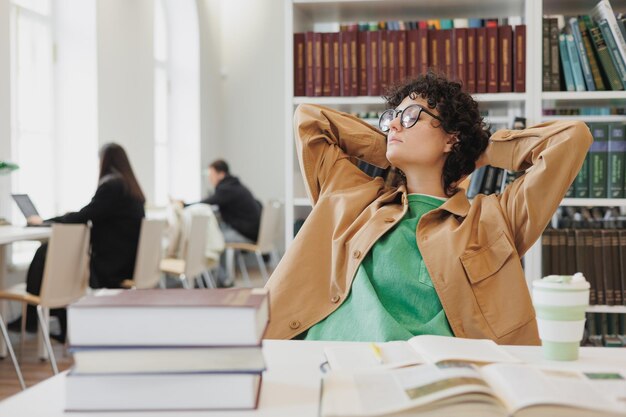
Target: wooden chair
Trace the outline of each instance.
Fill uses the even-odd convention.
[[[165,220],[152,220],[143,218],[142,223],[134,270],[132,279],[127,279],[121,282],[121,287],[128,289],[132,288],[141,289],[153,288],[160,284],[164,288],[163,275],[160,269],[163,248],[162,245],[163,234],[166,224]]]
[[[271,200],[263,206],[257,243],[226,243],[226,250],[227,268],[230,274],[232,270],[234,279],[234,258],[237,257],[237,261],[245,282],[249,286],[252,286],[242,254],[244,252],[250,252],[255,253],[259,267],[265,283],[269,276],[262,254],[269,254],[272,258],[272,262],[275,266],[278,261],[278,252],[276,243],[281,230],[281,223],[283,207],[282,202],[275,200]]]
[[[89,266],[90,228],[86,225],[82,224],[53,224],[47,252],[40,295],[34,295],[26,292],[25,284],[19,284],[7,290],[0,291],[0,299],[19,302],[36,306],[38,318],[46,350],[54,373],[58,374],[58,368],[51,345],[48,328],[49,312],[50,308],[63,308],[82,297],[88,288]],[[22,335],[25,327],[25,313],[22,317]]]
[[[1,316],[0,317],[0,330],[5,341],[7,348],[15,369],[22,391],[26,388],[24,380],[11,343],[5,324]]]
[[[209,217],[202,215],[194,215],[191,219],[187,237],[184,241],[186,244],[182,251],[183,253],[182,258],[167,258],[162,260],[160,264],[160,270],[165,273],[177,276],[185,288],[194,288],[195,278],[202,276],[208,280],[204,284],[211,287],[215,287],[215,283],[208,269],[213,265],[207,265],[205,257],[205,248],[207,236],[207,228]]]

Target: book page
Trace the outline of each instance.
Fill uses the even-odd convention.
[[[545,405],[560,406],[565,410],[574,408],[616,413],[626,415],[626,409],[614,399],[597,390],[583,374],[576,371],[544,370],[526,365],[516,364],[493,364],[482,368],[481,373],[492,388],[507,406],[511,413],[533,406],[541,406]]]
[[[428,363],[436,363],[444,361],[460,361],[480,364],[500,362],[509,363],[518,363],[522,361],[510,354],[491,340],[483,339],[468,339],[452,337],[423,335],[411,338],[408,342]]]
[[[340,346],[328,347],[324,349],[325,354],[331,369],[338,371],[354,371],[372,369],[376,368],[383,369],[388,369],[424,363],[423,358],[404,341],[392,341],[394,342],[376,343],[363,343]]]
[[[360,372],[344,372],[332,371],[323,379],[321,415],[326,417],[335,416],[373,416],[384,415],[410,409],[415,409],[428,405],[436,406],[439,401],[447,405],[467,401],[469,395],[473,404],[484,404],[484,409],[489,410],[489,414],[494,414],[493,410],[499,411],[504,409],[477,370],[471,367],[440,367],[428,364],[389,370],[376,370]]]

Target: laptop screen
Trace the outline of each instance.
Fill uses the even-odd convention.
[[[34,215],[39,215],[39,214],[31,200],[27,194],[12,194],[13,198],[25,217],[27,218]]]

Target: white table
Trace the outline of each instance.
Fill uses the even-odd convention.
[[[320,342],[267,340],[262,343],[268,371],[263,376],[259,409],[250,411],[228,411],[150,412],[81,412],[64,413],[65,393],[65,372],[36,385],[0,403],[0,416],[15,417],[23,416],[114,417],[142,417],[155,414],[160,417],[197,416],[213,416],[236,417],[254,416],[277,417],[317,417],[320,392],[320,364],[324,361],[323,347],[329,345],[345,344],[350,342]],[[540,347],[520,347],[506,346],[509,352],[527,362],[557,369],[568,369],[613,372],[619,371],[626,372],[626,349],[610,348],[582,348],[580,360],[573,362],[553,362],[542,359]]]
[[[0,226],[0,289],[5,289],[7,286],[8,261],[7,256],[7,246],[17,241],[38,240],[46,240],[50,237],[51,231],[51,227],[31,227],[9,226]],[[0,338],[0,357],[5,357],[7,353],[6,347],[3,338]],[[3,317],[7,317],[6,302],[0,302],[0,313]],[[40,354],[44,353],[41,347],[39,350]]]

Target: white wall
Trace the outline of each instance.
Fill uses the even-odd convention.
[[[153,83],[153,20],[154,6],[152,0],[97,0],[98,99],[99,137],[100,144],[114,141],[124,146],[129,155],[132,165],[148,201],[152,201],[154,196],[154,168]]]
[[[0,0],[0,160],[8,160],[11,155],[11,95],[10,72],[10,0]],[[9,175],[0,175],[0,217],[10,218],[10,188]]]
[[[203,122],[214,122],[208,126],[203,126],[203,142],[216,142],[216,147],[205,144],[207,163],[221,156],[231,164],[231,171],[243,181],[259,199],[284,198],[284,152],[283,145],[284,49],[284,5],[282,0],[224,0],[216,7],[213,0],[202,0],[209,13],[201,14],[204,35],[209,27],[214,27],[219,12],[220,50],[203,48],[202,69],[212,66],[212,71],[220,67],[220,89],[208,91],[203,88],[203,113],[207,111],[208,98],[218,105],[217,122],[207,120],[208,114],[203,114]]]

